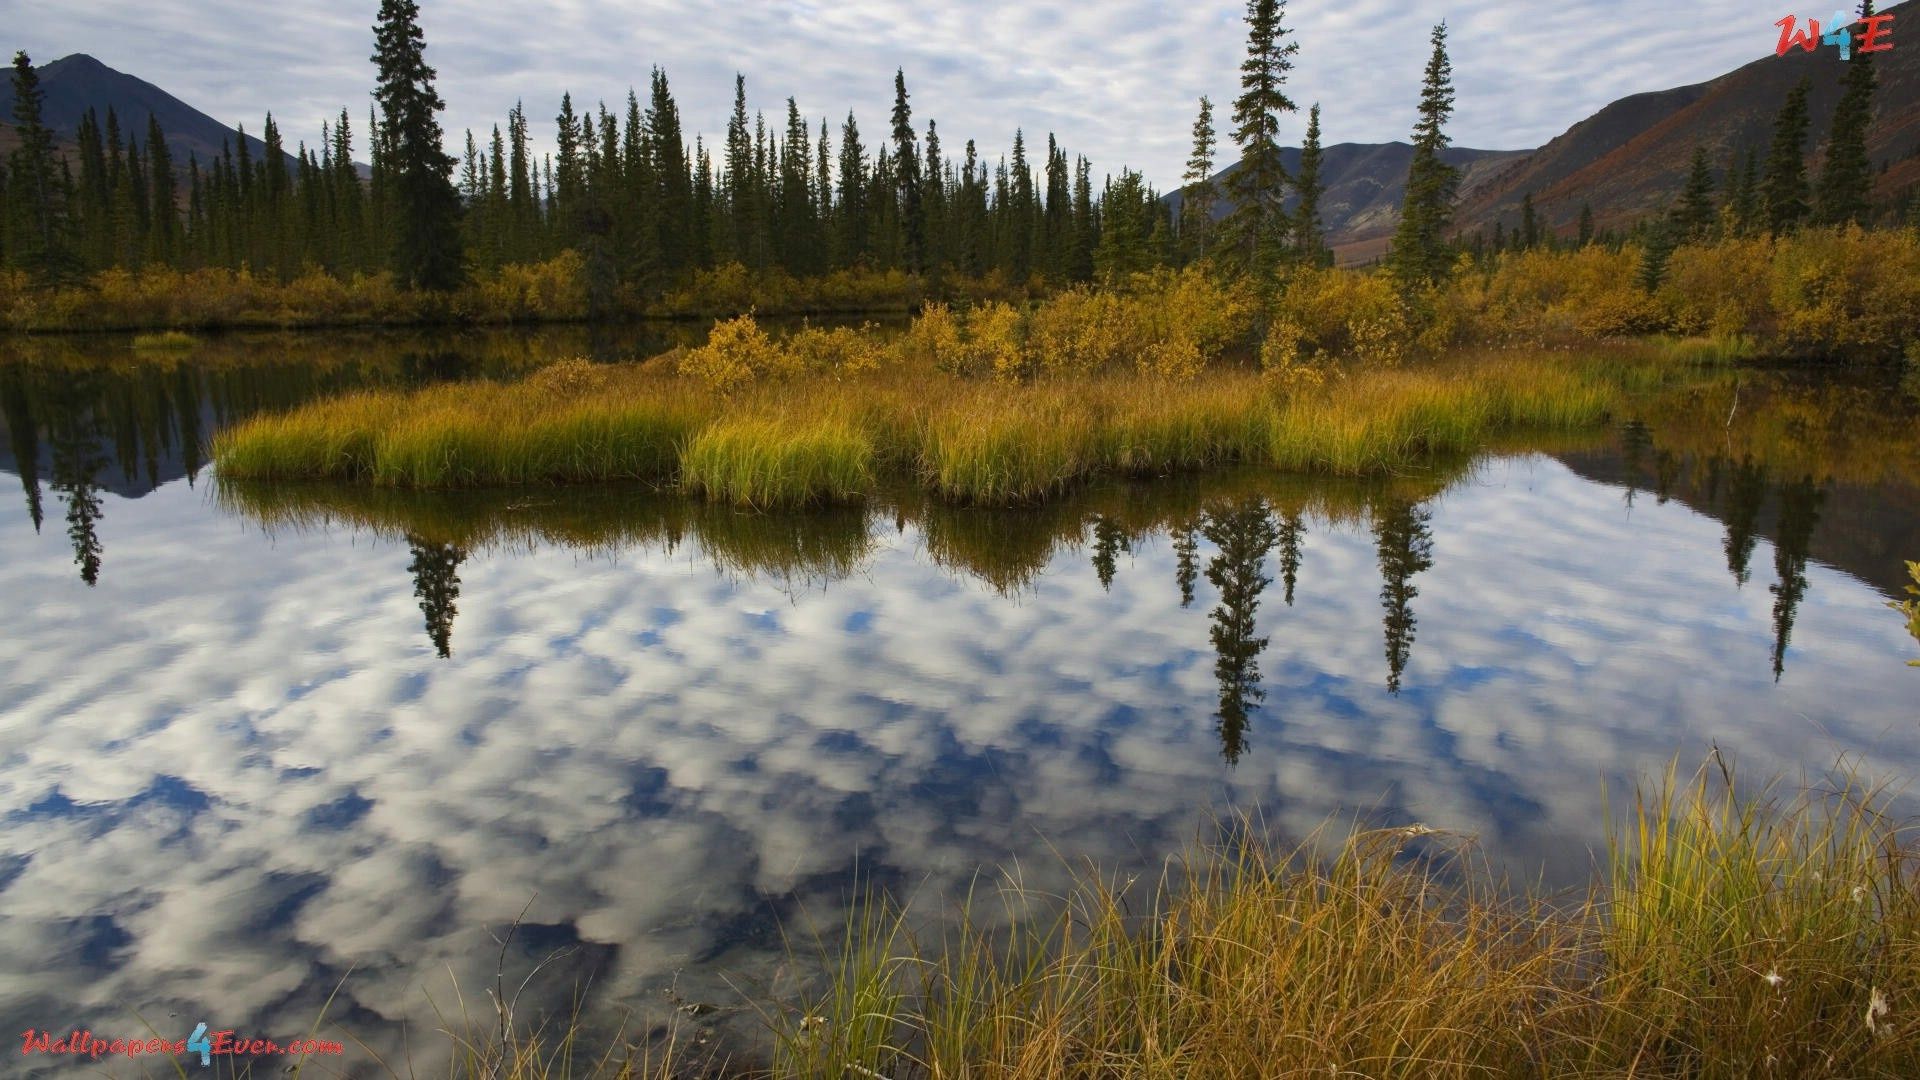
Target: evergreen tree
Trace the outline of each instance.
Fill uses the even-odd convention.
[[[1048,276],[1064,280],[1068,275],[1072,244],[1071,171],[1064,151],[1060,149],[1053,134],[1049,132],[1046,171],[1043,238],[1044,257],[1042,261]]]
[[[1226,241],[1236,261],[1262,279],[1272,276],[1282,256],[1288,224],[1282,206],[1287,180],[1278,139],[1279,115],[1297,110],[1282,89],[1299,45],[1282,41],[1290,32],[1282,26],[1285,0],[1249,0],[1246,18],[1249,29],[1247,56],[1240,67],[1242,92],[1234,104],[1235,140],[1241,149],[1239,167],[1227,180],[1227,190],[1235,205],[1223,225]]]
[[[150,112],[148,131],[148,167],[150,171],[148,194],[151,204],[149,214],[148,259],[165,265],[172,265],[178,254],[180,235],[177,189],[170,152],[156,118]]]
[[[1413,152],[1400,220],[1397,226],[1389,263],[1404,288],[1440,281],[1450,270],[1450,257],[1445,238],[1451,220],[1452,204],[1458,181],[1458,171],[1440,158],[1449,141],[1443,129],[1454,108],[1451,67],[1446,47],[1447,25],[1443,22],[1435,26],[1431,34],[1432,52],[1425,70],[1418,117],[1413,134]]]
[[[1520,233],[1520,249],[1531,250],[1539,246],[1541,241],[1541,228],[1531,192],[1523,194],[1521,209],[1522,217]]]
[[[429,541],[410,534],[406,537],[412,558],[408,569],[414,580],[414,594],[418,598],[428,636],[438,656],[444,659],[451,657],[451,633],[458,610],[457,603],[460,592],[459,568],[467,556],[466,550],[456,545]]]
[[[1676,244],[1677,222],[1658,217],[1649,225],[1636,274],[1636,282],[1642,290],[1651,293],[1658,289],[1664,278],[1668,262]]]
[[[1866,142],[1872,111],[1872,100],[1877,84],[1872,53],[1856,52],[1850,58],[1843,81],[1844,90],[1835,110],[1818,195],[1819,220],[1826,225],[1856,224],[1864,227],[1869,223],[1872,177]],[[1864,20],[1874,15],[1872,0],[1863,0],[1859,15]]]
[[[1075,160],[1073,252],[1070,267],[1071,280],[1078,282],[1091,281],[1094,271],[1093,254],[1099,240],[1100,231],[1097,211],[1093,203],[1091,184],[1091,162],[1082,155]]]
[[[419,26],[416,0],[382,0],[375,31],[376,47],[372,59],[379,71],[375,95],[383,114],[382,130],[392,146],[396,204],[400,214],[392,265],[398,277],[409,285],[434,290],[450,290],[465,278],[459,230],[460,204],[450,178],[454,160],[442,148],[442,130],[437,115],[445,106],[432,85],[436,73],[424,61],[424,38]]]
[[[1579,248],[1585,248],[1593,242],[1595,229],[1594,215],[1590,203],[1583,202],[1579,216],[1577,238]]]
[[[1296,255],[1308,265],[1317,266],[1332,265],[1332,252],[1326,248],[1319,212],[1322,184],[1320,177],[1323,155],[1321,144],[1320,105],[1316,103],[1311,106],[1295,187],[1298,197],[1293,228]]]
[[[1697,242],[1712,238],[1716,217],[1713,196],[1714,184],[1711,167],[1705,149],[1696,145],[1688,177],[1681,195],[1673,210],[1676,239],[1681,242]]]
[[[20,140],[10,159],[6,213],[11,217],[8,250],[11,263],[21,269],[57,277],[76,269],[67,236],[68,215],[64,189],[57,171],[51,132],[41,119],[45,93],[40,89],[38,76],[26,51],[17,51],[13,63],[14,121]]]
[[[1013,145],[1010,178],[1010,199],[1006,206],[1005,226],[1009,252],[1008,265],[1013,280],[1025,282],[1033,272],[1032,248],[1034,236],[1035,208],[1035,190],[1032,173],[1025,152],[1023,131],[1016,129]]]
[[[1220,690],[1218,720],[1224,758],[1232,765],[1244,752],[1246,723],[1264,698],[1258,659],[1270,640],[1256,635],[1260,596],[1273,581],[1264,575],[1265,560],[1280,539],[1270,509],[1262,499],[1252,498],[1208,515],[1202,532],[1218,551],[1207,567],[1206,578],[1218,590],[1219,603],[1210,614],[1210,637],[1216,651],[1216,675]]]
[[[1770,234],[1778,236],[1802,224],[1809,215],[1809,191],[1805,173],[1804,146],[1809,129],[1808,98],[1811,84],[1809,78],[1802,78],[1789,92],[1777,119],[1767,162],[1763,189],[1765,222]]]
[[[1157,214],[1156,203],[1141,174],[1124,168],[1118,180],[1109,182],[1102,201],[1103,226],[1094,257],[1095,271],[1108,282],[1124,281],[1129,275],[1147,270],[1156,262],[1150,239]]]
[[[869,256],[868,233],[870,220],[867,200],[868,166],[855,115],[850,110],[842,127],[839,159],[838,226],[839,239],[837,247],[840,266],[858,266]]]
[[[903,70],[896,70],[895,99],[892,113],[893,163],[903,250],[901,255],[908,269],[920,270],[925,231],[918,153]]]
[[[683,135],[681,119],[664,70],[654,68],[651,75],[649,104],[645,117],[643,152],[650,185],[639,196],[655,219],[656,234],[653,239],[662,267],[671,274],[681,271],[693,264],[694,233],[693,226],[693,179]]]
[[[736,72],[736,89],[734,103],[728,126],[725,147],[725,181],[727,214],[732,226],[729,231],[730,243],[726,256],[730,260],[744,262],[749,259],[757,229],[754,210],[753,173],[753,148],[748,123],[744,76]]]
[[[1733,177],[1724,211],[1726,219],[1725,231],[1734,236],[1750,236],[1761,227],[1761,212],[1758,156],[1750,148],[1744,155],[1740,167]]]
[[[1213,178],[1217,140],[1213,122],[1213,108],[1209,98],[1202,95],[1193,131],[1193,147],[1183,178],[1180,236],[1183,253],[1188,260],[1203,258],[1209,253],[1217,191]]]
[[[1381,595],[1386,658],[1388,662],[1387,686],[1390,693],[1397,695],[1416,635],[1417,621],[1410,604],[1420,591],[1412,582],[1413,576],[1433,567],[1430,513],[1421,507],[1399,504],[1376,509],[1373,526],[1383,584]]]

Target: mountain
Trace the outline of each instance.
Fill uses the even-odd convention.
[[[1320,205],[1323,228],[1345,261],[1361,261],[1384,253],[1386,238],[1392,233],[1403,196],[1413,147],[1404,141],[1378,144],[1341,143],[1324,146],[1321,172],[1323,191]],[[1462,191],[1472,191],[1529,151],[1492,151],[1452,146],[1442,153],[1445,160],[1462,170]],[[1289,175],[1297,175],[1301,152],[1297,147],[1282,148],[1282,161]],[[1239,170],[1237,161],[1215,177],[1216,189],[1224,194],[1226,179]],[[1163,200],[1177,213],[1183,199],[1177,188]],[[1231,207],[1223,197],[1214,207],[1214,219],[1224,218]],[[1298,200],[1290,195],[1284,205],[1291,212]],[[1369,244],[1368,238],[1379,236],[1377,245]]]
[[[116,113],[123,137],[145,143],[149,113],[158,119],[174,161],[184,169],[191,153],[204,166],[218,156],[223,143],[234,144],[236,129],[216,120],[152,84],[109,67],[89,55],[76,53],[36,67],[44,95],[43,120],[63,146],[71,144],[85,110],[94,107],[103,126],[109,107]],[[10,149],[16,137],[11,126],[13,115],[13,92],[10,80],[0,80],[0,118],[5,118],[7,139],[0,150]],[[267,152],[264,143],[251,133],[246,138],[250,155],[257,161]],[[282,155],[290,171],[298,166],[292,155]]]
[[[1516,225],[1522,198],[1531,191],[1538,211],[1550,226],[1567,232],[1575,226],[1582,203],[1591,203],[1600,228],[1624,226],[1667,207],[1683,186],[1696,145],[1704,148],[1720,173],[1749,148],[1765,156],[1775,118],[1789,90],[1804,76],[1811,80],[1810,176],[1817,176],[1845,68],[1836,48],[1824,45],[1811,55],[1795,49],[1785,57],[1769,55],[1708,82],[1622,98],[1578,123],[1542,147],[1510,163],[1498,176],[1464,194],[1455,219],[1462,231],[1491,230],[1495,222]],[[1885,9],[1894,19],[1893,50],[1873,54],[1879,84],[1868,141],[1869,156],[1879,173],[1875,195],[1888,200],[1920,180],[1920,36],[1920,1]]]
[[[1721,175],[1736,156],[1751,148],[1764,158],[1775,117],[1789,89],[1803,76],[1811,78],[1810,176],[1817,177],[1844,69],[1835,47],[1823,46],[1812,55],[1795,50],[1785,58],[1769,55],[1707,82],[1626,97],[1609,104],[1538,149],[1508,152],[1449,147],[1443,157],[1462,170],[1455,224],[1462,233],[1518,226],[1522,199],[1530,192],[1547,225],[1566,234],[1575,228],[1582,204],[1591,203],[1599,228],[1624,227],[1669,206],[1684,184],[1695,145],[1704,146]],[[1328,145],[1323,162],[1322,224],[1340,263],[1368,262],[1385,254],[1398,216],[1411,149],[1407,143]],[[1893,49],[1874,54],[1879,84],[1869,136],[1869,155],[1877,171],[1876,198],[1891,201],[1920,181],[1920,2],[1912,0],[1884,11],[1894,17]],[[1298,171],[1299,149],[1283,150],[1288,172]],[[1237,163],[1214,177],[1218,186],[1237,168]],[[1177,190],[1166,199],[1176,209],[1180,201]],[[1224,216],[1229,208],[1222,199],[1215,216]]]

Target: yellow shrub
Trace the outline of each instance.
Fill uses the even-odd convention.
[[[1206,358],[1194,337],[1186,334],[1176,334],[1150,346],[1140,355],[1137,365],[1141,373],[1173,379],[1189,380],[1198,376],[1205,368]]]
[[[1680,333],[1724,338],[1743,334],[1771,332],[1773,322],[1770,295],[1774,241],[1767,237],[1725,239],[1712,244],[1682,246],[1671,255],[1659,296],[1671,315],[1674,329]]]
[[[527,377],[528,385],[556,397],[571,397],[602,389],[607,383],[606,371],[600,366],[582,356],[557,361],[541,368]]]
[[[1036,368],[1048,374],[1083,375],[1101,371],[1123,358],[1131,345],[1136,349],[1142,344],[1131,303],[1110,291],[1079,287],[1057,295],[1039,306],[1031,318],[1028,341]]]
[[[703,381],[720,393],[730,393],[760,378],[785,376],[796,372],[797,365],[792,355],[775,344],[758,326],[751,314],[716,322],[705,344],[684,353],[679,364],[680,373]]]
[[[1779,243],[1772,264],[1771,300],[1777,317],[1780,342],[1790,350],[1859,352],[1877,356],[1898,356],[1908,343],[1920,338],[1920,242],[1912,230],[1868,232],[1854,227],[1839,231],[1807,230]]]
[[[1194,266],[1177,271],[1162,269],[1133,277],[1129,287],[1141,319],[1155,339],[1166,340],[1185,334],[1208,361],[1215,359],[1224,351],[1247,342],[1253,333],[1258,306],[1256,294],[1249,278],[1222,281],[1202,267]]]
[[[975,308],[968,316],[966,323],[967,330],[965,370],[989,372],[1001,379],[1017,379],[1029,374],[1031,369],[1022,342],[1020,312],[1009,304],[993,302]]]
[[[830,329],[807,327],[795,333],[780,345],[790,355],[792,368],[815,373],[845,375],[860,374],[878,370],[885,351],[879,341],[874,327],[870,323],[857,329],[845,327]]]
[[[896,345],[896,351],[904,362],[958,371],[964,362],[959,323],[948,306],[941,303],[929,303],[912,321],[907,332]]]
[[[1326,268],[1302,268],[1292,273],[1275,302],[1274,323],[1290,326],[1280,346],[1289,346],[1302,358],[1350,356],[1371,362],[1396,363],[1410,342],[1409,324],[1403,300],[1387,275]]]

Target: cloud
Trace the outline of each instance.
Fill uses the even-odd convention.
[[[1785,681],[1772,681],[1767,583],[1736,589],[1724,567],[1722,525],[1676,504],[1624,509],[1618,489],[1587,482],[1545,457],[1489,464],[1433,504],[1434,566],[1416,577],[1416,636],[1400,696],[1386,694],[1375,538],[1366,527],[1311,520],[1295,605],[1268,589],[1259,609],[1264,700],[1237,769],[1221,762],[1208,585],[1183,609],[1164,537],[1137,542],[1103,591],[1083,546],[1061,546],[1017,603],[932,563],[922,534],[881,529],[856,574],[812,589],[716,571],[696,548],[636,548],[592,558],[554,547],[475,554],[463,564],[452,660],[439,660],[423,630],[405,546],[329,529],[267,537],[176,482],[137,502],[109,497],[102,527],[109,567],[95,590],[79,583],[58,530],[33,535],[17,508],[0,515],[0,590],[18,602],[0,649],[0,933],[0,1012],[38,1026],[94,1026],[175,1013],[272,1034],[304,1033],[327,993],[352,968],[334,1015],[383,1047],[401,1017],[431,1031],[428,986],[445,1001],[450,970],[474,1003],[493,978],[496,930],[534,898],[520,972],[553,943],[579,943],[597,1002],[647,1005],[671,982],[697,1000],[734,1000],[722,975],[764,986],[787,956],[778,928],[833,927],[861,875],[933,897],[958,895],[981,868],[1016,864],[1037,887],[1062,881],[1061,857],[1150,871],[1219,813],[1252,807],[1295,836],[1355,807],[1474,834],[1524,877],[1543,862],[1578,877],[1603,834],[1600,782],[1624,783],[1718,742],[1756,776],[1819,769],[1851,751],[1870,777],[1908,775],[1920,762],[1900,629],[1873,588],[1814,564]],[[562,977],[527,1006],[564,1006],[573,985]]]
[[[852,108],[869,143],[886,135],[894,69],[905,68],[920,130],[932,116],[955,157],[972,137],[989,163],[1007,152],[1017,127],[1037,146],[1053,131],[1070,154],[1086,154],[1102,172],[1130,164],[1164,190],[1179,183],[1198,96],[1211,95],[1224,141],[1245,40],[1242,5],[1217,1],[1188,5],[1132,0],[1093,5],[968,2],[932,5],[883,0],[754,2],[717,6],[674,0],[572,0],[528,6],[466,0],[429,0],[421,6],[430,62],[438,69],[451,147],[469,127],[481,141],[517,99],[525,101],[535,136],[547,148],[561,93],[620,112],[629,87],[644,89],[655,64],[668,71],[688,131],[723,136],[736,70],[747,76],[751,104],[781,123],[789,94],[815,126],[827,117],[837,142],[840,119]],[[1712,0],[1677,11],[1651,0],[1578,0],[1549,7],[1484,1],[1448,6],[1358,0],[1340,5],[1293,4],[1283,20],[1301,47],[1287,90],[1303,111],[1282,128],[1288,141],[1300,138],[1308,103],[1322,102],[1327,142],[1378,142],[1408,137],[1431,25],[1447,17],[1459,102],[1452,133],[1458,145],[1495,149],[1535,147],[1619,96],[1705,80],[1769,53],[1775,15],[1738,0]],[[16,42],[42,61],[80,51],[161,86],[222,120],[258,130],[261,115],[272,109],[287,139],[316,143],[322,123],[347,107],[360,127],[369,102],[372,2],[360,9],[303,0],[269,6],[232,0],[160,0],[142,5],[75,0],[15,21]]]

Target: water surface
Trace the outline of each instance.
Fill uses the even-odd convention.
[[[1792,374],[1747,374],[1738,400],[1774,434],[1742,443],[1674,407],[1607,430],[1361,485],[1230,474],[1105,485],[1035,511],[960,510],[901,493],[855,511],[747,515],[627,488],[426,496],[358,489],[219,485],[202,447],[222,423],[349,386],[511,375],[544,358],[592,350],[559,335],[241,340],[162,366],[71,343],[0,362],[7,502],[0,504],[0,821],[0,1014],[22,1029],[232,1026],[269,1035],[303,1034],[338,984],[331,1016],[368,1043],[342,1060],[356,1074],[403,1045],[427,1061],[453,979],[482,1010],[500,949],[489,936],[526,913],[507,956],[510,978],[563,950],[524,996],[525,1015],[583,998],[596,1018],[633,1008],[643,1029],[684,1001],[738,1003],[737,990],[791,990],[783,932],[835,926],[847,896],[868,883],[931,897],[960,894],[981,868],[1012,867],[1041,887],[1064,880],[1068,861],[1148,873],[1221,814],[1252,811],[1285,836],[1352,813],[1470,833],[1501,866],[1560,885],[1583,882],[1605,834],[1603,795],[1718,746],[1750,776],[1821,774],[1842,759],[1871,778],[1901,781],[1920,767],[1920,674],[1902,665],[1917,648],[1885,605],[1920,549],[1920,505],[1903,445],[1883,459],[1844,440],[1913,423],[1908,407],[1874,387],[1834,389]],[[1725,417],[1710,387],[1696,411]]]

